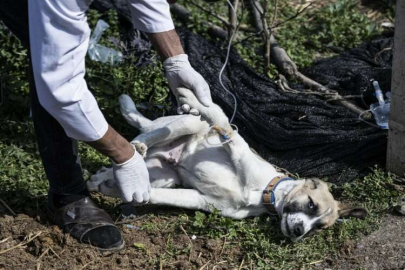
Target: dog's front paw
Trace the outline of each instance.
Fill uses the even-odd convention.
[[[99,192],[100,192],[105,195],[111,197],[119,198],[121,197],[121,193],[114,179],[110,179],[100,184],[99,188]]]
[[[144,158],[146,158],[147,152],[148,147],[143,143],[139,141],[135,140],[136,141],[132,141],[131,144],[133,144],[135,148],[136,151]]]

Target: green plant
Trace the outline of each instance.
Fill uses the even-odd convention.
[[[273,30],[278,41],[281,45],[300,68],[308,66],[315,60],[322,58],[331,56],[335,54],[331,49],[344,50],[353,48],[361,43],[369,40],[379,33],[379,28],[365,15],[359,10],[360,4],[359,0],[339,0],[327,6],[323,5],[313,7],[299,16]],[[261,72],[264,60],[263,49],[263,43],[261,37],[257,36],[243,43],[235,46],[240,55],[253,67]],[[216,25],[226,28],[218,19],[202,11],[185,1],[186,7],[190,10],[192,15],[192,22],[187,24],[187,28],[192,30],[207,37],[207,24],[201,24],[201,21],[208,21]],[[303,6],[296,6],[296,4],[286,0],[280,0],[278,7],[278,13],[276,22],[281,23],[294,16]],[[222,1],[215,3],[205,3],[200,0],[199,4],[213,13],[221,15],[226,18],[227,10],[227,3]],[[247,9],[243,13],[239,7],[238,12],[238,17],[240,22],[246,25],[252,25],[252,20]],[[273,1],[269,1],[269,14],[273,14],[275,6]],[[272,66],[269,76],[274,78],[278,73],[276,68]],[[239,31],[238,35],[240,39],[252,34]],[[267,22],[271,25],[272,15]]]
[[[347,183],[343,185],[344,192],[343,193],[343,197],[350,200],[360,201],[371,209],[380,211],[385,210],[395,204],[397,200],[402,194],[397,190],[393,186],[393,182],[392,175],[383,171],[382,169],[376,167],[373,172],[362,179],[351,183]]]
[[[315,26],[308,28],[313,33],[318,33],[314,38],[327,46],[337,46],[346,49],[356,46],[374,36],[378,33],[376,25],[363,14],[356,10],[356,6],[360,4],[356,1],[340,0],[335,3],[330,5],[321,12],[319,14],[315,19]]]
[[[21,114],[22,111],[28,107],[28,81],[26,73],[28,69],[28,57],[27,52],[23,47],[20,42],[15,36],[11,34],[0,20],[0,79],[2,82],[2,90],[6,101],[4,106],[11,106],[7,108],[13,108],[15,114]]]
[[[289,54],[294,61],[301,67],[307,66],[313,61],[321,56],[325,57],[334,53],[329,49],[335,47],[335,48],[344,50],[353,48],[361,43],[369,40],[378,34],[379,30],[375,24],[362,13],[359,10],[360,1],[339,0],[334,3],[319,9],[313,9],[302,16],[294,20],[277,30],[279,41]],[[286,13],[291,15],[295,11],[286,9]]]
[[[395,204],[397,199],[401,194],[392,187],[392,176],[377,168],[369,176],[347,184],[340,188],[342,195],[339,199],[361,204],[369,210],[369,216],[364,220],[349,219],[343,221],[315,236],[293,244],[281,234],[278,222],[268,215],[242,220],[233,220],[222,216],[215,210],[210,214],[199,212],[190,212],[177,216],[172,212],[157,216],[150,214],[143,220],[139,220],[141,229],[150,234],[158,232],[165,234],[165,247],[167,251],[158,258],[149,258],[156,261],[168,259],[177,260],[179,255],[188,254],[192,251],[191,244],[177,249],[173,242],[173,236],[183,234],[180,225],[186,230],[189,235],[194,234],[199,239],[219,239],[224,250],[240,248],[247,260],[251,260],[255,269],[287,269],[310,268],[312,264],[336,253],[348,239],[355,239],[376,229],[381,219],[382,211]],[[0,77],[7,92],[8,101],[0,107],[0,195],[13,209],[25,212],[45,203],[48,184],[37,149],[28,107],[28,86],[26,77],[27,63],[27,55],[19,41],[0,24]],[[352,47],[364,40],[371,38],[374,32],[363,28],[373,24],[358,14],[357,1],[338,1],[335,5],[313,10],[277,29],[278,40],[287,50],[300,67],[310,64],[315,58],[332,54],[328,50],[329,38],[334,38],[333,46]],[[98,100],[100,107],[113,126],[130,137],[135,136],[133,129],[128,128],[120,116],[117,105],[117,98],[122,93],[129,93],[138,104],[146,105],[147,113],[159,116],[165,114],[168,103],[168,86],[162,75],[161,63],[155,59],[149,67],[135,68],[136,56],[125,57],[121,65],[111,66],[87,60],[87,68],[86,81]],[[101,17],[111,25],[100,42],[106,46],[125,51],[125,44],[117,46],[109,37],[119,38],[120,29],[116,13],[112,10],[104,14],[90,10],[88,19],[92,29]],[[84,144],[79,144],[83,167],[93,173],[103,165],[110,165],[110,160]],[[261,68],[262,56],[259,52],[262,46],[259,38],[235,47],[253,67]],[[212,21],[210,17],[192,8],[195,19],[193,28],[197,32],[204,30],[200,20]],[[295,14],[295,9],[290,6],[288,0],[282,0],[279,17],[280,21]],[[95,196],[97,201],[111,212],[121,202],[100,196]],[[220,2],[210,7],[217,12],[226,12],[226,3]],[[240,266],[239,256],[225,255],[228,261]],[[341,27],[345,31],[346,35],[339,35]],[[244,22],[250,20],[246,15]],[[143,249],[139,243],[136,248]],[[219,10],[215,5],[222,5]],[[338,21],[343,11],[344,16]],[[360,35],[353,38],[349,35]],[[333,33],[327,33],[333,28]],[[272,75],[277,73],[273,70]]]

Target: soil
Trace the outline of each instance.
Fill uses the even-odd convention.
[[[11,269],[103,269],[199,269],[203,266],[218,269],[234,269],[238,267],[243,256],[237,248],[227,248],[221,240],[210,239],[198,236],[194,240],[192,235],[185,235],[187,228],[183,227],[184,231],[177,227],[174,232],[166,232],[141,230],[140,227],[146,224],[159,224],[163,223],[169,226],[177,221],[182,210],[147,208],[141,209],[136,218],[127,222],[117,222],[124,224],[117,225],[121,230],[126,246],[123,250],[112,252],[102,252],[86,245],[80,244],[74,239],[60,230],[57,226],[50,224],[44,214],[32,215],[18,214],[13,217],[4,208],[2,213],[0,205],[0,270]],[[169,253],[163,261],[158,259],[164,257],[164,253]],[[145,215],[148,213],[154,213],[154,215]],[[191,241],[192,247],[189,252]],[[224,261],[223,257],[229,259]]]
[[[359,242],[351,241],[347,241],[343,247],[333,259],[328,259],[319,265],[317,266],[321,269],[401,269],[405,269],[405,218],[402,216],[396,216],[388,215],[385,216],[379,229],[364,237]]]
[[[142,207],[137,214],[137,218],[119,225],[127,245],[123,250],[116,252],[103,252],[79,243],[64,233],[56,226],[49,223],[42,211],[36,211],[30,215],[20,214],[12,216],[5,210],[0,208],[0,270],[7,269],[151,269],[217,269],[238,269],[243,258],[242,251],[237,248],[224,245],[224,241],[197,236],[196,240],[192,235],[186,235],[187,228],[178,227],[173,230],[156,230],[148,231],[139,229],[146,224],[166,224],[170,226],[176,222],[183,211],[177,209],[149,207]],[[347,241],[341,250],[332,258],[327,259],[314,267],[320,269],[403,269],[405,265],[405,217],[388,215],[383,219],[380,229],[361,239],[357,242]],[[165,259],[159,260],[171,250],[177,254],[168,254]],[[191,242],[193,247],[188,251]],[[144,215],[148,213],[154,213],[154,215]]]

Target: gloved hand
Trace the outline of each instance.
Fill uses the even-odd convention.
[[[145,163],[142,157],[139,153],[135,151],[133,157],[127,161],[121,164],[117,164],[114,162],[112,162],[113,166],[114,177],[116,181],[118,187],[121,193],[121,198],[123,202],[146,203],[149,201],[151,188],[149,178],[149,174]]]
[[[177,88],[182,87],[192,90],[198,99],[200,103],[207,107],[208,107],[212,104],[212,100],[210,91],[209,87],[207,83],[204,79],[198,72],[193,69],[188,60],[188,56],[185,54],[181,54],[176,56],[166,59],[163,63],[167,80],[172,91],[178,102],[178,97]]]

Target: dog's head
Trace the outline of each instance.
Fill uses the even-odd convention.
[[[290,238],[294,241],[298,241],[305,236],[311,235],[334,224],[338,218],[352,217],[363,218],[367,215],[367,211],[363,208],[359,207],[349,207],[335,200],[329,191],[326,183],[320,180],[297,180],[297,184],[284,199],[280,214],[282,218],[281,223],[281,228],[284,235]]]

